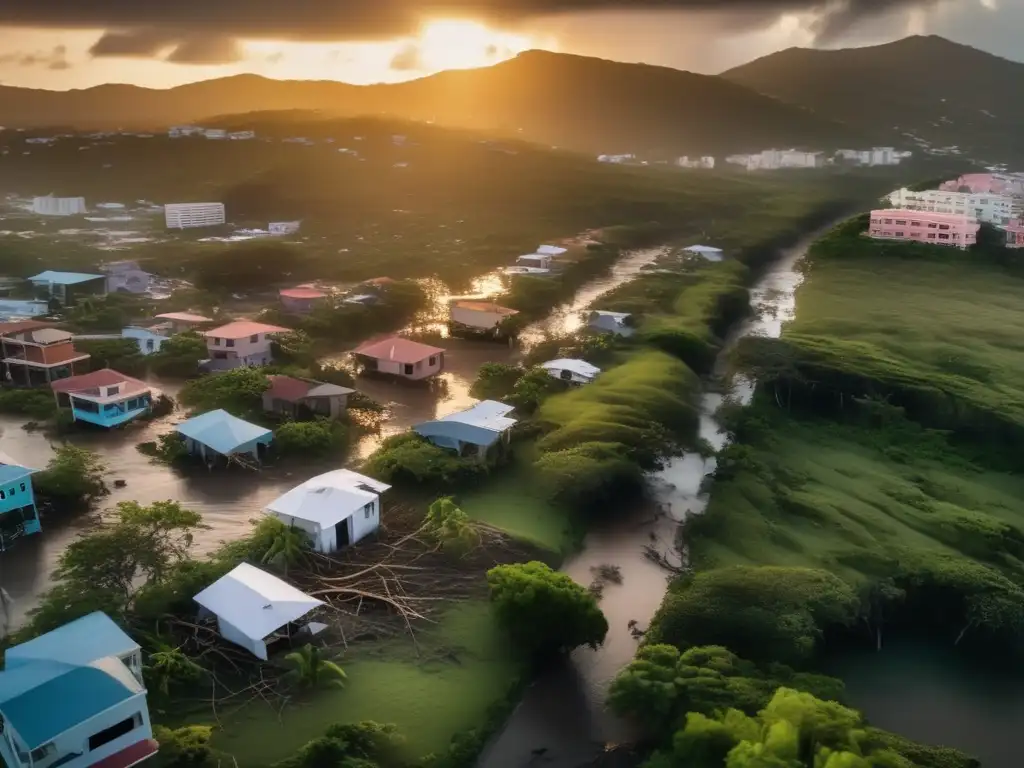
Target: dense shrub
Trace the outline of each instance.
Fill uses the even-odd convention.
[[[275,429],[275,446],[282,456],[293,456],[310,459],[330,455],[343,449],[347,443],[348,433],[344,424],[337,420],[320,417],[312,421],[295,421],[284,423]]]
[[[89,362],[91,371],[109,368],[130,376],[141,376],[145,374],[147,367],[147,358],[140,353],[137,341],[133,339],[120,338],[116,339],[76,340],[75,345],[80,352],[92,355]]]
[[[199,413],[218,409],[222,409],[240,418],[252,420],[262,417],[262,396],[264,391],[269,388],[270,382],[265,372],[261,369],[248,367],[240,367],[225,372],[206,375],[186,383],[179,395],[180,402]]]
[[[473,479],[487,470],[483,464],[472,459],[460,458],[453,453],[432,444],[418,435],[410,432],[390,437],[383,441],[382,446],[367,459],[365,469],[369,474],[387,483],[398,485],[430,485],[438,487],[446,487]]]
[[[199,362],[209,356],[208,350],[205,339],[196,332],[185,332],[170,337],[162,343],[159,351],[147,357],[147,361],[151,372],[158,376],[177,377],[188,377],[197,374]]]
[[[77,510],[86,507],[109,492],[103,478],[107,468],[94,452],[68,444],[59,447],[45,468],[33,476],[33,486],[38,502],[48,510],[62,512]]]
[[[605,504],[628,493],[637,491],[643,484],[643,473],[639,466],[624,455],[621,445],[615,443],[585,442],[574,447],[543,453],[536,461],[534,466],[552,498],[573,508],[584,509],[595,507],[606,508]]]
[[[47,390],[25,389],[7,389],[0,391],[0,413],[29,417],[34,420],[41,421],[53,418],[56,414],[57,408],[53,393]]]

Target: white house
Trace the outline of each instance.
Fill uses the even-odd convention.
[[[295,234],[300,230],[301,222],[299,221],[292,221],[288,222],[271,222],[268,226],[268,232],[272,235],[284,235]]]
[[[632,324],[632,315],[628,313],[595,310],[590,313],[588,319],[588,327],[594,331],[605,332],[625,337],[632,336],[635,330]]]
[[[505,320],[518,314],[517,310],[504,307],[492,302],[484,301],[454,300],[450,306],[450,324],[455,327],[460,327],[475,331],[492,331],[498,328]]]
[[[34,198],[32,209],[34,213],[41,215],[67,216],[87,213],[87,209],[84,197],[67,197],[61,198],[48,195]]]
[[[268,504],[264,511],[288,525],[302,530],[308,535],[315,550],[327,554],[356,543],[379,529],[381,510],[381,494],[389,490],[390,486],[347,469],[339,469],[311,478]]]
[[[571,359],[557,359],[540,364],[552,377],[574,384],[584,384],[591,383],[601,373],[601,369],[583,360]]]
[[[724,259],[724,253],[723,249],[702,245],[693,245],[683,249],[684,253],[687,253],[701,257],[708,261],[719,262]]]
[[[552,263],[552,256],[543,254],[532,254],[519,256],[516,261],[516,266],[539,269],[550,270]]]
[[[203,362],[204,367],[217,370],[225,370],[245,365],[263,366],[272,362],[272,338],[275,334],[290,332],[287,328],[249,321],[235,321],[208,331],[203,334],[207,341],[207,347],[211,356],[209,360]]]
[[[224,203],[172,203],[164,206],[166,228],[173,229],[196,228],[222,225],[227,221]]]
[[[223,129],[206,129],[203,133],[205,138],[215,140],[222,140],[227,138],[227,131]]]
[[[245,130],[243,131],[237,131],[228,133],[226,137],[230,140],[253,140],[256,135],[254,130]]]
[[[139,646],[103,613],[95,612],[5,651],[5,667],[0,676],[0,753],[7,768],[87,768],[91,766],[134,766],[157,753],[159,746],[152,736]]]
[[[308,624],[300,625],[299,621],[324,604],[322,600],[309,596],[275,576],[246,563],[242,563],[193,598],[201,606],[200,618],[215,616],[220,636],[228,641],[245,648],[262,660],[268,660],[270,647],[304,631],[313,633]]]

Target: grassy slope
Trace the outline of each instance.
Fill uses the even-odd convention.
[[[330,724],[366,720],[396,724],[407,740],[404,750],[411,761],[433,752],[441,754],[454,734],[483,724],[489,707],[508,693],[519,672],[511,658],[488,605],[481,603],[467,603],[452,609],[439,626],[418,636],[422,653],[418,659],[413,648],[404,638],[375,643],[340,661],[348,677],[345,689],[324,689],[285,708],[280,714],[258,701],[230,715],[221,714],[222,729],[218,729],[214,746],[234,756],[240,766],[264,767],[288,756],[311,739],[321,736]]]
[[[1024,340],[1018,330],[1024,325],[1023,279],[966,254],[952,261],[923,262],[897,259],[820,260],[814,264],[804,285],[799,289],[797,319],[787,329],[785,337],[843,357],[851,366],[937,388],[988,411],[997,412],[1024,425]]]

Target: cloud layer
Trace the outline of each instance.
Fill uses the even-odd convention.
[[[509,23],[546,15],[600,11],[674,10],[711,12],[733,16],[738,26],[766,25],[784,13],[809,13],[814,20],[812,29],[821,42],[837,37],[860,19],[899,9],[956,0],[287,0],[180,0],[170,3],[135,0],[1,0],[0,25],[60,29],[101,29],[105,32],[90,52],[96,56],[158,57],[181,63],[222,63],[238,58],[237,39],[280,39],[296,41],[341,41],[381,39],[414,35],[426,18],[464,17],[499,23]],[[398,64],[410,65],[411,56]]]

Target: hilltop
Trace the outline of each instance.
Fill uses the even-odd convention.
[[[0,125],[19,127],[68,126],[91,129],[122,127],[157,129],[176,123],[199,122],[214,115],[273,110],[318,110],[333,116],[381,115],[494,132],[550,146],[591,153],[712,154],[752,151],[775,145],[817,147],[859,140],[859,132],[721,78],[652,66],[532,50],[489,68],[445,72],[405,83],[358,86],[330,81],[278,81],[252,75],[216,79],[163,90],[124,85],[106,85],[84,90],[63,92],[0,87]]]
[[[913,36],[886,45],[837,50],[790,48],[724,72],[721,77],[809,110],[823,118],[835,120],[889,141],[906,141],[910,133],[934,147],[957,146],[976,158],[1009,162],[1022,156],[1019,137],[1024,129],[1024,104],[1014,97],[1024,86],[1024,65],[936,36]]]

